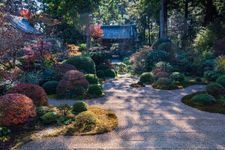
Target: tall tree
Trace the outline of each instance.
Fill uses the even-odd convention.
[[[160,0],[160,8],[161,6],[160,11],[160,38],[166,38],[167,34],[166,36],[167,21],[167,0]]]

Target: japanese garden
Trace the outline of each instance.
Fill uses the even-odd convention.
[[[85,0],[0,0],[0,150],[38,150],[57,149],[61,150],[78,149],[135,149],[139,150],[150,149],[225,149],[225,0],[219,0]]]

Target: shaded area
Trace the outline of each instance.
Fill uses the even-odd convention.
[[[130,88],[129,84],[136,82],[136,79],[126,78],[120,78],[115,80],[108,80],[104,85],[106,96],[98,99],[86,100],[91,105],[95,105],[110,109],[114,111],[118,117],[119,121],[119,126],[115,131],[104,134],[92,136],[84,136],[60,137],[44,139],[40,141],[34,141],[25,145],[20,149],[29,149],[29,148],[48,143],[47,147],[43,147],[43,149],[52,149],[57,148],[57,144],[53,145],[50,143],[54,141],[59,141],[59,144],[65,142],[69,149],[89,148],[94,149],[119,149],[117,148],[126,149],[126,148],[133,149],[165,148],[174,149],[196,148],[209,149],[225,149],[225,138],[221,138],[225,136],[225,116],[220,114],[215,114],[201,111],[187,106],[180,101],[183,96],[203,90],[205,86],[197,85],[182,89],[169,91],[165,90],[156,90],[149,86],[138,88]],[[54,100],[50,100],[50,103],[56,105],[67,102],[72,104],[73,100],[64,101]]]
[[[182,102],[187,105],[198,109],[204,111],[214,113],[220,113],[225,114],[225,106],[223,106],[222,102],[218,100],[217,100],[215,104],[209,105],[198,105],[192,102],[191,99],[191,98],[197,94],[207,93],[205,92],[196,92],[198,93],[194,93],[186,96],[182,98]]]

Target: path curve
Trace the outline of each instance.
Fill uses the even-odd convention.
[[[105,97],[86,101],[91,105],[96,105],[113,110],[117,115],[119,119],[119,126],[115,131],[104,134],[92,136],[60,136],[52,138],[48,138],[36,141],[33,141],[24,145],[21,149],[25,150],[48,149],[56,149],[60,150],[69,149],[148,149],[225,149],[225,115],[203,112],[185,105],[181,102],[181,98],[184,96],[194,92],[203,90],[205,86],[197,85],[182,89],[169,91],[163,90],[156,90],[151,87],[135,88],[130,88],[129,84],[136,82],[136,80],[131,78],[124,78],[126,77],[113,80],[109,80],[105,82],[104,87],[106,95]],[[58,105],[61,103],[73,104],[75,102],[70,100],[62,101],[50,100],[50,104]]]

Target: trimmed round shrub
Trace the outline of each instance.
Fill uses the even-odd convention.
[[[86,92],[88,88],[89,84],[87,80],[85,78],[84,74],[76,70],[71,70],[67,72],[66,72],[63,78],[59,83],[56,90],[57,96],[61,98],[77,98],[85,95]]]
[[[55,74],[54,70],[50,69],[46,69],[48,70],[44,70],[41,75],[41,81],[40,79],[39,85],[42,85],[46,82],[56,80],[55,75]]]
[[[221,85],[217,83],[211,83],[207,85],[206,88],[207,93],[216,97],[219,96],[220,96],[224,94],[225,94],[225,88]]]
[[[183,74],[179,72],[173,72],[170,76],[171,79],[175,81],[182,82],[183,82],[185,78],[184,74]]]
[[[0,125],[5,126],[12,126],[25,123],[29,118],[34,117],[36,116],[35,105],[34,105],[32,100],[26,96],[21,94],[16,94],[16,93],[14,94],[7,94],[3,96],[0,97]]]
[[[193,96],[191,100],[196,104],[205,105],[210,105],[215,103],[216,102],[215,98],[211,95],[207,94],[198,94],[194,96]]]
[[[91,74],[95,74],[96,72],[95,68],[95,64],[93,60],[89,57],[79,56],[75,56],[70,58],[64,63],[70,64],[77,68],[80,71],[84,73]]]
[[[225,75],[221,76],[215,81],[220,84],[225,88]]]
[[[98,77],[103,79],[108,78],[115,78],[116,76],[116,72],[112,69],[107,69],[105,70],[99,70],[97,71],[97,75]]]
[[[215,81],[218,77],[219,75],[220,74],[214,71],[207,71],[205,72],[204,73],[204,78],[208,80],[209,81]]]
[[[143,73],[140,77],[140,80],[138,80],[142,83],[147,84],[152,84],[154,80],[153,77],[152,73],[148,72]]]
[[[79,114],[80,113],[88,110],[88,104],[82,101],[78,102],[76,102],[73,106],[72,110],[74,114]]]
[[[91,51],[90,56],[95,63],[96,65],[100,65],[108,61],[108,58],[109,60],[111,56],[108,54],[104,52],[92,52]]]
[[[168,62],[170,59],[170,54],[168,52],[160,50],[153,50],[155,51],[150,51],[150,53],[149,53],[145,62],[145,66],[147,70],[152,70],[152,67],[153,69],[155,63],[162,61],[164,61]]]
[[[66,64],[57,64],[53,66],[53,69],[55,73],[55,77],[57,80],[61,80],[64,74],[68,71],[73,70],[77,70],[76,67],[72,66],[74,65]]]
[[[88,84],[98,84],[99,82],[99,81],[96,75],[94,74],[86,74],[85,76],[86,80],[90,83]]]
[[[158,89],[169,90],[177,88],[176,87],[175,83],[170,79],[168,78],[160,78],[152,84],[152,87]]]
[[[17,93],[25,95],[33,100],[33,102],[35,105],[36,106],[47,106],[48,104],[48,98],[46,93],[44,89],[41,87],[37,85],[31,84],[21,83],[10,89],[7,93]]]
[[[108,69],[104,70],[105,79],[106,78],[115,78],[116,77],[116,73],[114,69]]]
[[[88,89],[88,95],[92,97],[98,97],[103,95],[102,87],[101,86],[97,84],[92,84],[94,85],[90,85]]]
[[[39,118],[41,119],[41,120],[43,124],[51,124],[56,122],[58,117],[57,113],[55,112],[48,112]]]
[[[76,130],[77,130],[82,133],[83,132],[89,132],[95,129],[96,125],[98,120],[96,115],[92,112],[88,111],[84,111],[86,112],[83,112],[76,116],[75,120],[76,120],[74,125]]]
[[[49,81],[45,83],[42,85],[42,86],[47,94],[49,95],[54,94],[56,93],[56,89],[59,82],[57,81]]]

